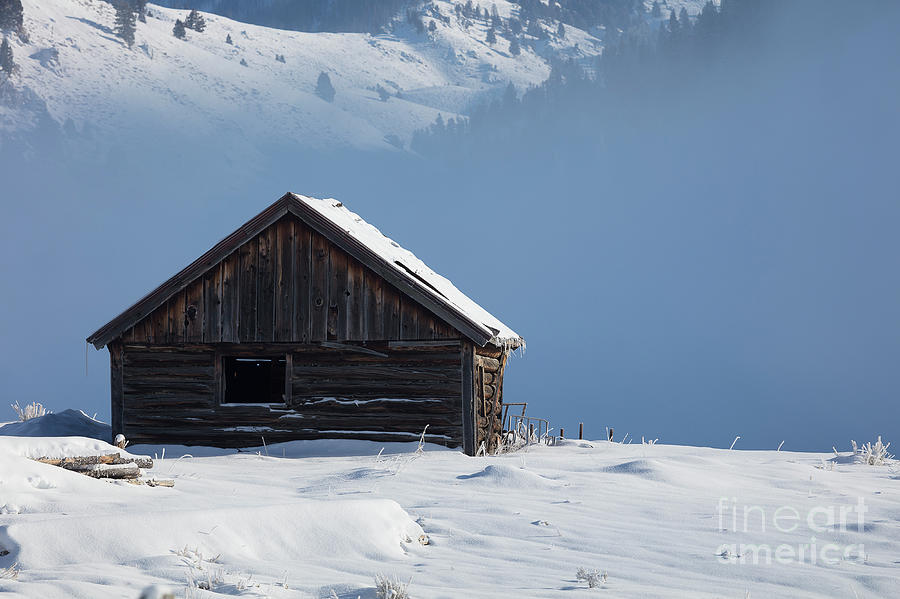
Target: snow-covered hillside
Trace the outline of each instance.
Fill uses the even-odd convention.
[[[521,56],[513,56],[502,35],[493,46],[485,43],[487,24],[477,20],[466,29],[456,18],[452,2],[433,3],[446,19],[435,18],[435,32],[419,34],[399,14],[390,34],[376,35],[291,32],[249,25],[206,13],[206,30],[201,33],[189,30],[185,41],[173,37],[173,23],[187,12],[150,5],[147,23],[137,23],[136,44],[129,50],[114,32],[115,9],[103,0],[24,0],[27,43],[13,36],[13,49],[20,71],[13,81],[17,88],[29,90],[46,104],[46,112],[73,138],[129,138],[147,144],[189,131],[192,138],[207,140],[213,148],[246,143],[257,147],[279,140],[290,140],[308,148],[384,148],[408,142],[413,131],[429,124],[441,113],[447,119],[475,102],[499,93],[509,81],[521,89],[544,80],[549,72],[547,58],[552,55],[588,60],[602,51],[601,39],[571,28],[564,38],[523,45]],[[12,101],[14,108],[0,106],[0,127],[9,135],[43,109],[33,98],[31,105]],[[318,73],[327,72],[337,92],[332,104],[314,94]],[[503,16],[518,10],[513,4],[500,0],[496,3]],[[385,102],[379,98],[378,85],[392,94]]]
[[[419,456],[415,445],[336,441],[297,442],[245,451],[168,447],[148,475],[174,481],[174,488],[153,488],[96,480],[27,457],[103,454],[116,450],[103,442],[81,437],[8,437],[0,427],[0,591],[12,597],[73,598],[137,597],[150,584],[174,589],[176,596],[210,599],[222,596],[375,599],[375,575],[384,574],[409,583],[410,596],[419,599],[453,597],[559,597],[770,598],[895,597],[900,584],[897,548],[900,543],[900,474],[894,465],[869,466],[844,455],[742,451],[672,446],[569,441],[560,446],[538,446],[502,456],[471,458],[455,451],[429,446]],[[594,590],[576,576],[579,568],[599,571]],[[161,456],[162,447],[137,446],[128,451]]]

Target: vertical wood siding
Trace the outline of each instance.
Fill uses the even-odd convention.
[[[124,343],[157,344],[278,342],[287,343],[312,343],[326,341],[436,340],[460,338],[457,331],[293,216],[286,216],[243,245],[123,334]]]

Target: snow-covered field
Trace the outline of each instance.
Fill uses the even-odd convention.
[[[419,456],[415,445],[336,441],[296,442],[240,453],[231,450],[168,447],[146,475],[174,479],[175,488],[154,488],[96,480],[25,457],[114,452],[106,443],[82,437],[11,437],[0,427],[0,554],[0,571],[18,563],[18,580],[0,580],[0,590],[12,597],[72,598],[136,597],[149,585],[169,586],[180,597],[375,597],[375,575],[384,574],[408,582],[410,597],[784,597],[897,597],[900,579],[900,473],[894,465],[875,467],[834,455],[570,441],[558,446],[536,446],[500,457],[474,458],[428,445]],[[591,589],[575,575],[579,567],[606,573],[606,581]],[[133,454],[161,455],[162,447],[128,447]],[[16,434],[45,434],[50,427],[18,427]]]

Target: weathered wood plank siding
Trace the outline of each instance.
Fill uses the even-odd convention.
[[[457,341],[443,345],[402,347],[390,347],[387,343],[365,347],[376,353],[363,353],[349,349],[293,344],[204,345],[174,346],[127,344],[122,352],[124,422],[118,432],[125,432],[132,443],[160,443],[205,444],[217,446],[253,446],[281,440],[320,438],[357,438],[381,440],[415,440],[428,424],[428,440],[454,447],[462,444],[462,392],[461,347]],[[221,355],[287,355],[290,366],[287,375],[291,398],[286,405],[221,405],[218,386]]]
[[[113,432],[124,432],[132,443],[149,442],[243,446],[292,439],[339,437],[384,440],[414,440],[428,424],[428,440],[451,446],[463,445],[463,397],[468,397],[468,446],[488,437],[473,431],[484,418],[483,392],[496,379],[475,378],[475,350],[470,342],[459,342],[462,334],[295,217],[289,214],[253,237],[126,331],[118,344],[110,344],[113,369]],[[222,405],[222,355],[285,355],[288,365],[285,378],[286,405]],[[468,344],[468,373],[462,368],[463,347]]]
[[[311,343],[325,341],[359,341],[453,339],[460,336],[456,330],[294,217],[286,216],[235,251],[123,334],[123,342],[147,344],[214,343]]]

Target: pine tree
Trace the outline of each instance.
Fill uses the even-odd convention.
[[[205,20],[201,14],[194,8],[189,14],[184,23],[185,27],[202,33],[205,29]]]
[[[14,62],[14,58],[12,49],[6,36],[4,36],[3,39],[2,44],[0,44],[0,71],[4,72],[8,76],[13,74],[16,70],[16,66]]]
[[[136,13],[139,21],[143,23],[147,23],[146,22],[147,11],[146,10],[147,0],[132,0],[134,7]]]
[[[504,91],[502,103],[505,109],[513,108],[517,104],[517,91],[515,87],[510,81]]]
[[[184,23],[179,19],[177,19],[173,28],[173,35],[177,38],[182,40],[186,39],[186,31]]]
[[[521,54],[521,48],[517,37],[513,37],[510,42],[509,51],[513,56],[517,56]]]
[[[17,31],[21,31],[23,27],[23,8],[21,0],[0,0],[0,30],[12,32]]]
[[[528,23],[527,30],[527,34],[538,39],[542,39],[546,38],[544,29],[541,26],[537,19],[533,19]]]
[[[193,29],[198,32],[201,33],[205,31],[206,25],[204,17],[198,12],[195,19],[195,23]]]
[[[557,37],[560,39],[565,39],[566,37],[566,30],[564,25],[561,21],[557,29]]]
[[[319,73],[315,92],[319,97],[328,102],[333,102],[335,95],[335,90],[327,73],[323,72]]]
[[[227,34],[225,41],[225,43],[229,45],[233,45],[233,41],[230,35],[231,34]]]
[[[122,38],[128,47],[131,48],[135,41],[135,29],[136,25],[135,16],[131,4],[123,0],[119,0],[115,5],[116,16],[115,25],[115,32],[118,37]]]
[[[486,42],[490,45],[494,45],[497,41],[497,39],[496,34],[493,27],[492,27],[487,31]]]
[[[670,13],[668,24],[668,29],[670,33],[675,34],[679,29],[679,23],[676,14],[673,9]]]
[[[654,0],[651,11],[651,16],[654,18],[660,18],[662,15],[661,10],[661,6],[658,0]]]

